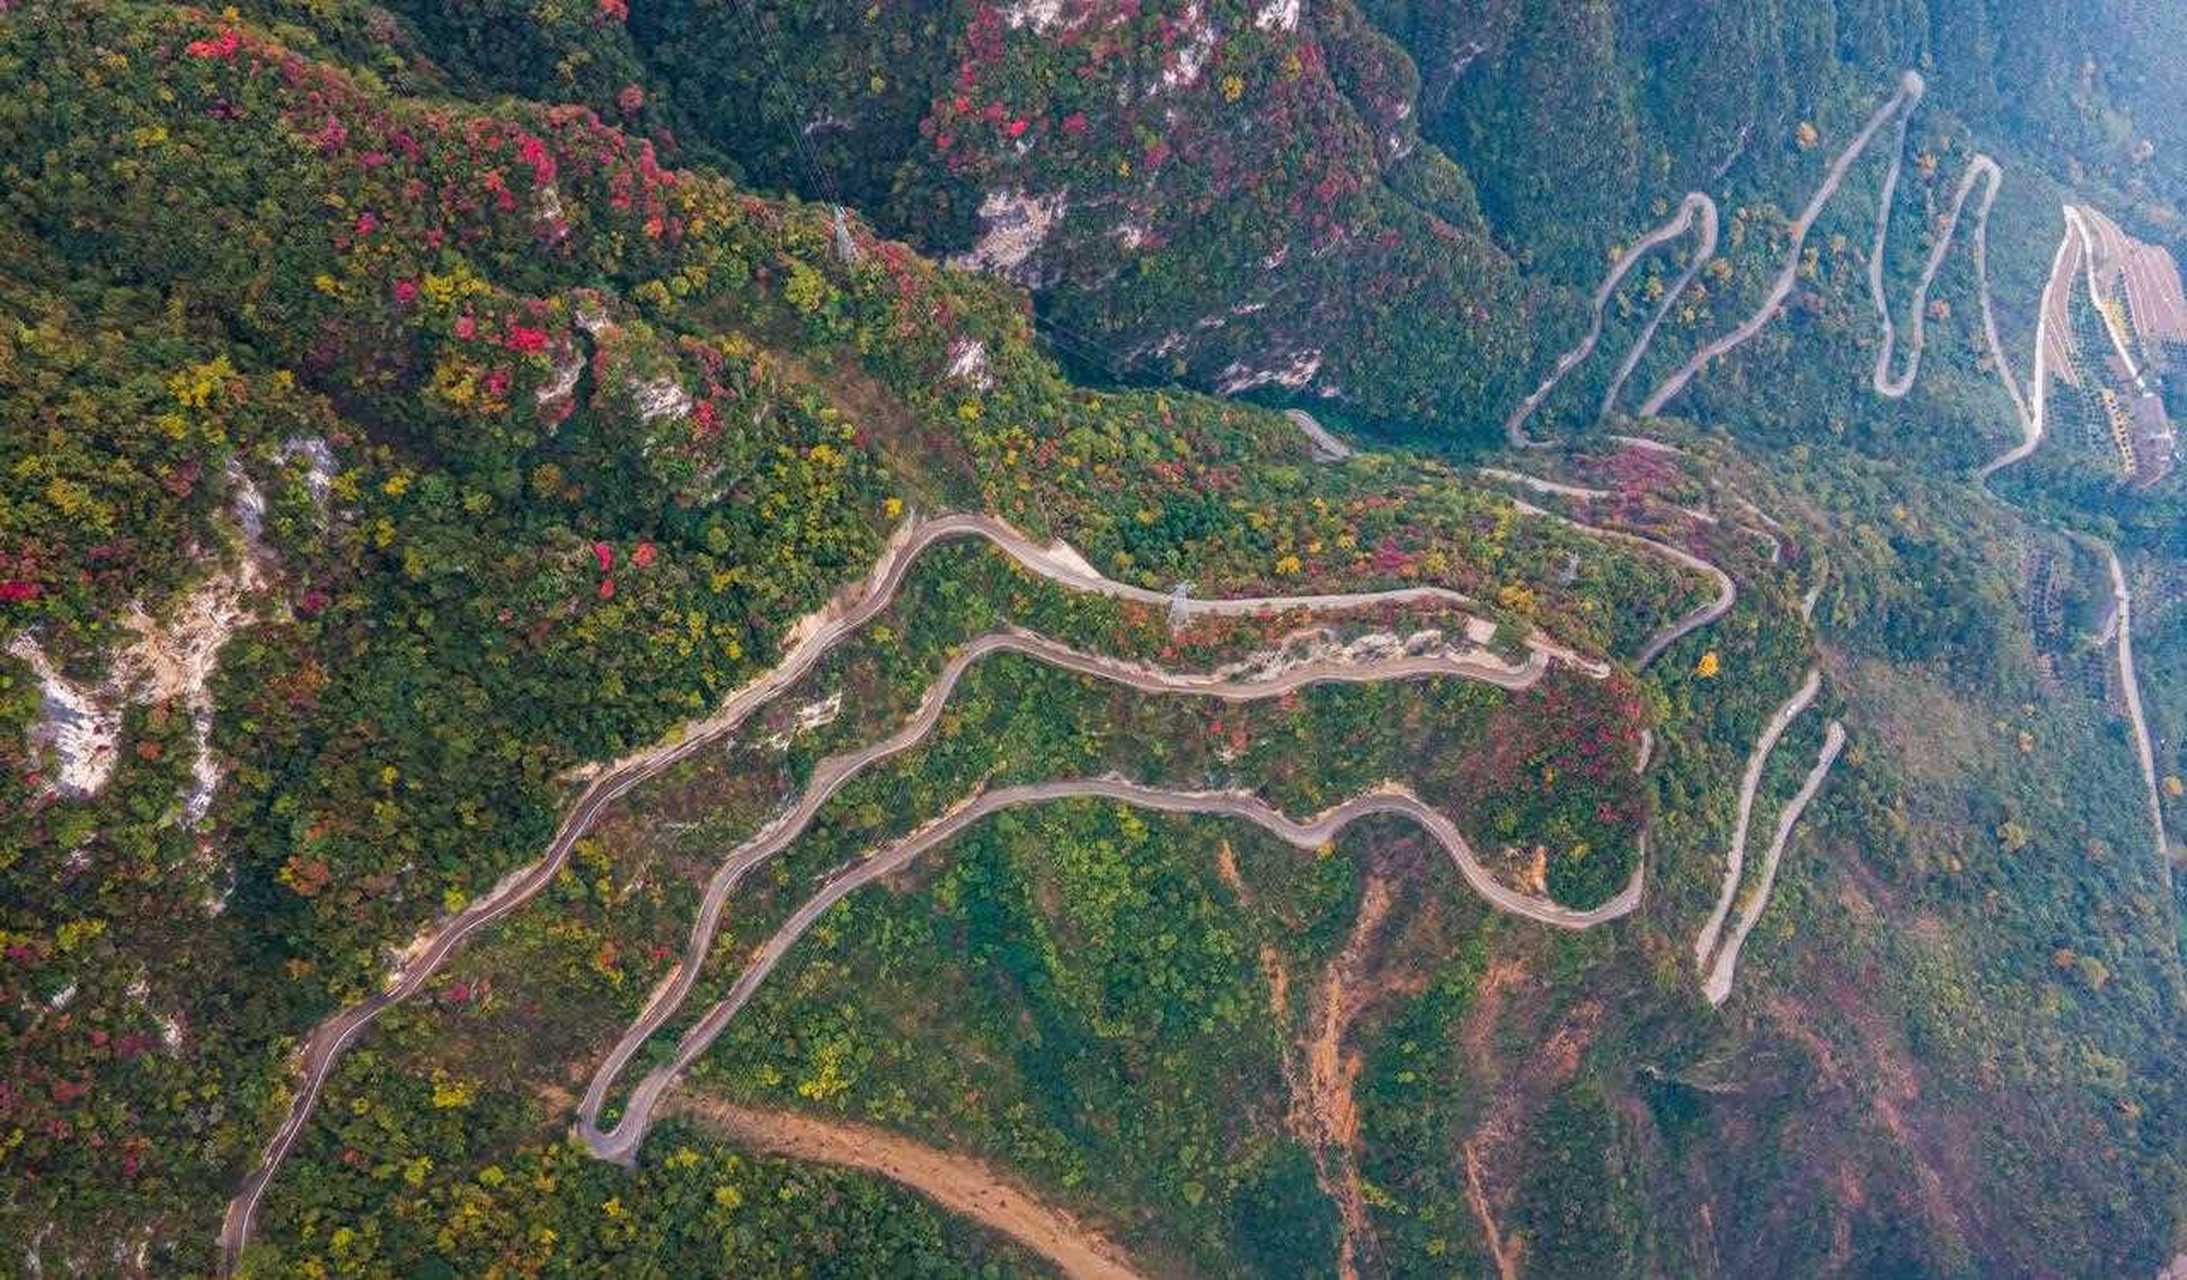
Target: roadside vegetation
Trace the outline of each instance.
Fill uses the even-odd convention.
[[[866,573],[894,529],[938,511],[990,511],[1121,583],[1201,598],[1443,586],[1474,604],[1192,622],[1027,575],[984,544],[933,548],[889,606],[735,735],[652,779],[609,813],[542,896],[479,937],[342,1058],[242,1261],[250,1276],[660,1273],[1042,1275],[1046,1264],[881,1178],[745,1152],[705,1124],[667,1114],[626,1172],[565,1137],[591,1071],[681,956],[707,877],[831,756],[894,732],[963,644],[1007,625],[1098,653],[1197,672],[1280,647],[1311,622],[1337,643],[1487,622],[1507,657],[1532,636],[1574,653],[1524,690],[1453,678],[1316,687],[1255,704],[1142,693],[1005,654],[969,671],[932,737],[857,779],[737,891],[694,992],[626,1072],[635,1081],[826,877],[988,787],[1112,772],[1167,787],[1248,788],[1297,818],[1393,778],[1451,817],[1501,883],[1584,908],[1647,876],[1635,915],[1577,934],[1494,912],[1413,827],[1379,818],[1303,853],[1243,824],[1076,800],[999,815],[826,913],[678,1088],[700,1099],[862,1123],[982,1160],[1162,1272],[1566,1275],[2148,1273],[2177,1250],[2187,1176],[2177,858],[2155,853],[2104,626],[2112,590],[2100,556],[2059,528],[2111,539],[2126,564],[2165,817],[2187,831],[2187,480],[2134,491],[2050,445],[1983,495],[1966,478],[2013,437],[1964,251],[1936,279],[1921,375],[1904,401],[1875,397],[1867,260],[1888,132],[1815,227],[1787,313],[1652,420],[1597,419],[1605,381],[1690,252],[1682,241],[1634,270],[1612,299],[1601,343],[1534,420],[1558,448],[1488,453],[1507,411],[1578,335],[1605,256],[1721,177],[1724,244],[1627,385],[1627,403],[1760,300],[1800,201],[1900,68],[1928,59],[1934,100],[1911,124],[1884,271],[1904,300],[1976,141],[2010,159],[1988,246],[2009,351],[2028,351],[2067,157],[2158,237],[2181,175],[2067,110],[2085,50],[1998,41],[2021,5],[1716,6],[1658,42],[1603,6],[1529,0],[1461,18],[1385,2],[1013,7],[254,3],[223,13],[147,1],[31,0],[0,24],[0,788],[0,1243],[52,1271],[210,1274],[218,1213],[288,1104],[298,1037],[382,984],[395,951],[541,854],[584,769],[663,741],[780,659],[790,628]],[[1764,769],[1752,824],[1767,833],[1837,718],[1851,744],[1793,837],[1727,1003],[1703,1002],[1691,942],[1721,885],[1740,773],[1762,725],[1813,665],[1824,687]],[[976,275],[936,264],[981,242],[987,194],[1068,188],[1039,256]],[[1642,665],[1648,640],[1715,594],[1705,577],[1557,518],[1675,544],[1733,574],[1737,602]],[[1297,399],[1371,450],[1323,464],[1272,406]],[[1584,502],[1485,477],[1475,463],[1608,493]],[[2125,110],[2148,91],[2105,65],[2089,92]],[[1534,132],[1499,127],[1519,103],[1554,105]]]

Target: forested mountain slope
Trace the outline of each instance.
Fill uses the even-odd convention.
[[[1415,439],[1482,440],[1530,359],[1537,368],[1568,342],[1605,249],[1691,190],[1792,208],[1814,139],[1848,129],[1872,94],[1910,66],[1932,76],[1945,110],[2057,172],[2073,171],[2175,202],[2187,188],[2173,136],[2179,20],[2172,6],[2054,0],[1697,4],[1641,0],[1505,0],[1471,5],[1062,0],[1018,5],[751,4],[686,0],[637,6],[627,21],[519,0],[407,7],[436,49],[498,87],[624,105],[695,153],[727,155],[757,182],[866,208],[891,233],[1034,286],[1051,342],[1080,367],[1116,376],[1297,396]]]
[[[2099,201],[2149,244],[2181,247],[2173,16],[2134,5],[1220,2],[960,4],[265,0],[220,12],[144,0],[28,0],[0,13],[0,1246],[42,1274],[2149,1274],[2187,1246],[2177,834],[2187,822],[2187,481],[2142,482],[2086,424],[2042,435],[2039,313],[2066,315],[2091,371],[2123,321],[2092,286],[2057,287],[2062,203]],[[2150,344],[2147,374],[2169,391],[2181,353]],[[1295,401],[1339,430],[1309,435],[1272,408]]]

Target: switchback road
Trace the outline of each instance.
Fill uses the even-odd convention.
[[[1512,665],[1484,651],[1386,652],[1351,658],[1342,649],[1247,670],[1242,664],[1210,673],[1179,673],[1078,651],[1048,638],[1013,629],[981,636],[953,657],[923,695],[919,708],[901,728],[883,740],[823,759],[793,803],[726,856],[704,892],[683,958],[595,1072],[579,1108],[578,1132],[597,1152],[602,1146],[596,1124],[608,1091],[630,1061],[688,997],[712,949],[726,903],[748,871],[791,845],[839,789],[872,765],[909,749],[931,734],[964,674],[991,654],[1014,652],[1075,673],[1118,683],[1142,692],[1207,696],[1232,701],[1266,700],[1320,682],[1365,682],[1449,676],[1481,680],[1513,691],[1532,686],[1547,670],[1546,658],[1535,652],[1525,664]],[[1549,905],[1522,898],[1521,914],[1532,914]]]
[[[817,919],[854,890],[901,869],[929,849],[949,841],[992,814],[1012,808],[1069,799],[1104,799],[1159,812],[1226,816],[1246,820],[1300,849],[1318,849],[1356,820],[1388,813],[1409,818],[1442,845],[1467,883],[1499,909],[1547,924],[1574,929],[1592,927],[1631,913],[1640,901],[1646,865],[1639,864],[1625,890],[1592,910],[1575,910],[1516,891],[1495,880],[1479,863],[1453,821],[1400,784],[1388,783],[1299,823],[1249,792],[1170,790],[1111,776],[1011,786],[981,793],[904,838],[842,869],[792,914],[758,952],[727,994],[682,1036],[674,1056],[639,1080],[617,1125],[603,1132],[589,1119],[581,1120],[577,1133],[596,1157],[626,1163],[633,1161],[661,1096],[707,1048]]]
[[[1736,821],[1718,901],[1696,940],[1695,953],[1697,965],[1705,965],[1731,908],[1741,876],[1754,803],[1766,764],[1777,742],[1793,719],[1810,705],[1820,690],[1821,669],[1811,667],[1801,685],[1775,712],[1765,726],[1749,756],[1738,798]]]
[[[713,715],[685,726],[677,737],[595,772],[540,860],[513,870],[486,895],[430,930],[406,950],[380,992],[327,1018],[310,1033],[298,1050],[299,1079],[287,1113],[227,1210],[219,1237],[224,1271],[231,1271],[249,1240],[264,1193],[311,1116],[329,1074],[349,1044],[387,1008],[415,993],[464,942],[483,928],[527,903],[554,879],[574,847],[608,806],[644,780],[731,733],[759,708],[805,675],[833,646],[889,605],[918,555],[937,542],[969,538],[985,539],[1029,571],[1066,587],[1169,609],[1174,620],[1200,616],[1253,616],[1294,611],[1328,612],[1410,602],[1470,606],[1470,597],[1442,587],[1204,600],[1163,593],[1107,579],[1062,543],[1041,545],[995,516],[952,513],[899,527],[866,580],[789,629],[780,663],[730,695]],[[1608,677],[1610,667],[1535,632],[1522,641],[1541,661],[1562,660],[1594,678]]]

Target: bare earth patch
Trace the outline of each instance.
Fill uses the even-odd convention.
[[[1287,1125],[1311,1150],[1320,1186],[1337,1204],[1341,1229],[1339,1275],[1349,1280],[1361,1275],[1361,1258],[1373,1250],[1373,1236],[1357,1162],[1359,1119],[1353,1088],[1364,1062],[1359,1050],[1346,1047],[1345,1040],[1363,1014],[1387,997],[1415,992],[1425,987],[1425,976],[1405,966],[1384,967],[1376,962],[1377,943],[1393,904],[1389,878],[1371,872],[1364,882],[1353,927],[1341,952],[1331,960],[1311,1005],[1300,1061],[1285,1060],[1285,1074],[1293,1097]]]
[[[1128,1280],[1139,1275],[1119,1248],[1070,1216],[999,1176],[980,1161],[931,1148],[894,1133],[850,1123],[828,1121],[788,1112],[753,1109],[710,1098],[685,1098],[674,1107],[739,1143],[768,1153],[875,1173],[911,1188],[945,1208],[995,1230],[1053,1263],[1065,1276],[1103,1280]]]

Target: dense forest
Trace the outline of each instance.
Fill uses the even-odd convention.
[[[1086,0],[863,6],[759,0],[255,0],[219,12],[147,0],[25,0],[0,9],[0,1242],[30,1273],[1038,1275],[1056,1258],[902,1178],[757,1147],[723,1113],[857,1126],[969,1159],[1158,1275],[2149,1274],[2187,1246],[2178,848],[2187,817],[2187,479],[2135,485],[2066,429],[1984,487],[1969,477],[2022,436],[2004,381],[2027,377],[2063,203],[2099,201],[2134,235],[2184,256],[2179,14],[2164,6],[2019,0],[1751,3]],[[844,781],[784,849],[738,883],[684,998],[606,1093],[609,1122],[781,929],[805,931],[677,1083],[630,1170],[593,1157],[571,1125],[604,1052],[678,974],[711,877],[837,761],[915,723],[953,659],[993,634],[1027,635],[1167,673],[1457,654],[1531,675],[1335,679],[1265,698],[1153,692],[1009,652],[973,664],[922,737]],[[384,988],[451,919],[509,890],[609,766],[674,744],[794,655],[923,518],[987,512],[1066,567],[1037,573],[997,543],[923,550],[889,599],[753,715],[608,804],[538,895],[477,934],[338,1055],[238,1258],[220,1255],[221,1214],[298,1102],[311,1029]],[[1247,822],[1077,798],[1002,812],[799,924],[817,890],[983,794],[1058,779],[1115,777],[1187,794],[1249,794],[1297,821],[1401,783],[1464,839],[1472,872],[1419,824],[1377,815],[1303,848]],[[1592,356],[1571,364],[1603,273],[1693,190],[1721,211],[1714,257],[1678,235],[1606,290]],[[1784,312],[1652,417],[1640,397],[1759,306],[1790,259]],[[1805,226],[1799,210],[1909,67],[1928,87]],[[1704,997],[1693,934],[1720,893],[1746,948],[1729,1001]],[[1910,393],[1872,395],[1878,307],[1928,324]],[[1381,592],[1370,603],[1194,615],[1180,601]],[[1981,154],[2007,175],[1978,229],[1945,216]],[[1558,928],[1507,910],[1470,875],[1564,911],[1606,911],[1601,927]],[[1498,449],[1513,405],[1548,378],[1530,427],[1552,447]],[[1304,407],[1362,449],[1331,456],[1276,410]],[[2155,799],[2137,770],[2136,691],[2154,741]],[[1822,692],[1749,761],[1810,672]],[[2151,362],[2176,411],[2187,350]]]
[[[757,184],[854,204],[920,248],[1000,270],[1033,288],[1046,339],[1082,374],[1297,397],[1399,438],[1481,442],[1512,397],[1570,341],[1604,252],[1694,189],[1746,205],[1796,207],[1818,138],[1841,136],[1905,67],[1926,72],[1948,114],[1981,131],[1987,146],[2009,139],[2043,170],[2102,182],[2169,241],[2184,233],[2163,211],[2187,195],[2175,129],[2182,18],[2171,6],[2022,0],[1685,5],[1599,0],[1506,0],[1471,6],[1170,0],[1116,7],[1091,0],[949,7],[686,0],[637,6],[626,21],[599,21],[576,6],[492,0],[463,6],[397,4],[444,64],[506,91],[580,100],[650,127],[691,155],[733,165]]]

